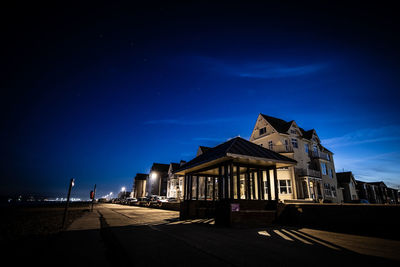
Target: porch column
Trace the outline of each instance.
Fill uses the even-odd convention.
[[[255,193],[255,181],[254,172],[251,173],[251,178],[252,188],[251,188],[253,199],[257,199],[255,197],[256,194]]]
[[[264,189],[263,176],[263,172],[262,170],[258,170],[258,176],[257,174],[258,180],[258,185],[259,183],[258,189],[259,187],[259,198],[260,200],[264,200],[265,198],[264,194],[265,190]]]
[[[271,184],[270,171],[269,169],[266,170],[267,178],[267,182],[268,188],[267,186],[268,194],[268,199],[269,201],[272,200],[271,188]]]
[[[223,196],[223,188],[222,184],[223,186],[222,180],[223,176],[222,178],[222,166],[219,166],[218,181],[218,199],[221,200]]]
[[[212,200],[215,201],[215,181],[216,177],[214,176],[213,175],[212,179],[213,193]]]
[[[197,175],[196,178],[196,200],[199,200],[199,175]]]
[[[277,171],[276,166],[274,166],[273,171],[274,175],[275,195],[275,200],[278,201],[279,201],[279,193],[278,186]]]
[[[228,166],[226,163],[224,166],[224,199],[228,199],[229,198],[229,194],[228,191],[229,193],[228,178]]]
[[[233,163],[231,163],[229,164],[230,174],[230,180],[229,178],[230,184],[230,199],[234,200],[234,172]]]
[[[237,199],[241,199],[240,184],[240,166],[238,165],[236,165],[237,181],[236,180],[237,186]]]
[[[193,178],[193,177],[190,173],[189,178],[189,189],[188,187],[189,191],[189,195],[188,193],[189,197],[189,200],[193,199],[192,198],[192,186],[193,180],[192,182]]]
[[[250,186],[250,177],[249,168],[247,168],[246,173],[245,180],[246,178],[245,194],[247,200],[251,199]]]
[[[207,176],[203,179],[205,179],[204,186],[205,186],[204,193],[204,200],[207,201],[207,196],[208,182],[208,177]]]
[[[184,180],[183,195],[184,193],[183,198],[185,200],[187,200],[187,176],[185,173]]]

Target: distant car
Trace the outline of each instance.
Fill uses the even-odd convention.
[[[171,197],[167,199],[167,202],[178,202],[180,201],[176,198]]]
[[[158,196],[157,200],[160,202],[168,202],[168,199],[164,196]]]
[[[135,204],[138,200],[135,198],[127,198],[126,200],[126,204],[131,205]]]
[[[150,204],[150,199],[147,197],[139,197],[137,200],[137,204],[141,206],[149,206]]]

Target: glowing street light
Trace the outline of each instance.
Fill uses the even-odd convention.
[[[125,192],[126,188],[124,187],[122,187],[121,190],[123,192]]]

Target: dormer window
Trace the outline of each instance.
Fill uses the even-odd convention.
[[[291,131],[290,129],[290,133],[293,134],[297,134],[297,131],[292,129]]]
[[[259,135],[262,135],[266,133],[266,127],[264,127],[259,130]]]

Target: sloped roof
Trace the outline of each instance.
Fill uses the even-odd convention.
[[[171,163],[173,162],[170,163],[172,170],[173,171],[179,168],[180,167],[180,163]]]
[[[137,180],[146,180],[148,178],[148,174],[138,173],[137,173],[134,179]]]
[[[169,164],[153,163],[151,170],[153,171],[164,172],[168,172],[169,168]]]
[[[261,116],[271,124],[274,129],[281,133],[286,133],[289,129],[293,121],[294,120],[287,122],[281,119],[265,115],[260,113]]]
[[[352,175],[352,172],[337,172],[336,175],[338,183],[350,183]]]
[[[289,158],[255,144],[240,137],[237,137],[230,140],[215,147],[209,149],[202,154],[196,157],[190,161],[183,165],[176,171],[180,171],[194,167],[220,158],[228,156],[228,154],[234,154],[246,156],[253,157],[263,158],[272,160],[277,161],[289,163],[298,163],[293,159]]]
[[[302,137],[306,139],[311,140],[313,135],[314,129],[313,129],[306,131],[302,128],[300,128],[300,129],[302,133]]]
[[[211,148],[212,147],[200,146],[198,147],[201,149],[202,153],[203,153]]]

